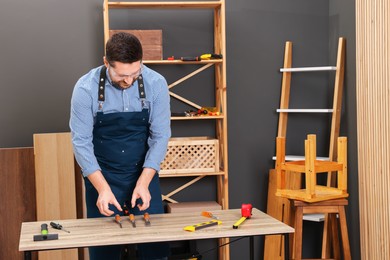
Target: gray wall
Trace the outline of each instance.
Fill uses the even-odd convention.
[[[346,87],[341,132],[349,137],[349,177],[350,204],[347,214],[353,259],[360,259],[357,187],[357,169],[356,142],[355,65],[354,1],[299,0],[295,1],[283,0],[246,0],[240,1],[226,0],[228,111],[229,127],[230,207],[237,208],[246,201],[265,212],[267,200],[268,170],[275,164],[271,159],[275,152],[275,142],[278,116],[274,110],[279,106],[281,75],[278,70],[283,64],[284,42],[289,40],[294,43],[293,66],[312,66],[334,64],[337,39],[340,35],[347,37],[347,58]],[[78,78],[91,68],[101,64],[103,53],[103,33],[102,0],[79,1],[41,0],[23,3],[19,1],[1,0],[0,21],[1,48],[0,87],[0,147],[32,146],[32,133],[68,131],[69,103],[73,87]],[[164,57],[171,56],[195,55],[212,51],[211,19],[209,13],[195,11],[180,13],[142,11],[130,14],[119,10],[112,22],[113,29],[129,26],[135,29],[163,29],[164,45]],[[322,74],[297,75],[293,79],[292,86],[291,107],[324,108],[330,107],[332,78]],[[317,134],[320,155],[325,155],[329,130],[329,119],[325,117],[304,116],[292,115],[289,121],[287,137],[287,149],[289,153],[303,153],[303,139],[309,133]],[[211,83],[209,79],[210,71],[201,77],[187,81],[188,86],[177,90],[202,103],[211,105],[213,94],[207,86]],[[174,136],[197,135],[214,135],[214,122],[172,122]],[[178,200],[209,200],[215,198],[214,181],[208,178],[195,185],[193,189],[177,195]],[[247,259],[248,241],[242,240],[231,245],[232,259]],[[153,66],[172,82],[192,67],[176,68],[175,73],[163,66]],[[183,179],[163,180],[163,189],[168,190],[181,184]],[[310,250],[311,234],[307,234],[304,254],[318,254],[318,250]],[[261,258],[263,250],[263,239],[257,239],[256,254]],[[186,108],[178,102],[172,99],[172,110],[180,111]],[[209,249],[211,242],[199,241],[200,251]],[[322,227],[308,223],[308,230],[320,231]]]

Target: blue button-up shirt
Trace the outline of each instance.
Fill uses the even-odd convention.
[[[160,163],[164,159],[167,148],[168,141],[171,135],[170,122],[170,101],[167,83],[164,77],[149,68],[145,66],[142,73],[145,87],[146,101],[141,102],[138,90],[138,83],[136,80],[129,89],[120,90],[112,86],[108,71],[106,71],[107,77],[105,85],[105,100],[102,107],[103,113],[128,112],[141,112],[143,108],[142,102],[149,109],[150,135],[148,141],[149,149],[147,153],[143,167],[154,168],[157,172],[160,168]],[[82,170],[84,177],[96,171],[101,169],[94,154],[92,141],[93,137],[93,129],[99,107],[98,92],[100,72],[101,67],[93,69],[79,79],[74,88],[71,103],[70,130],[71,128],[73,147],[76,159]]]

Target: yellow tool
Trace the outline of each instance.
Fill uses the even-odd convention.
[[[248,217],[242,217],[233,225],[233,229],[237,229],[239,225],[243,223],[247,218]]]
[[[233,229],[238,229],[239,225],[243,223],[246,219],[251,217],[252,213],[252,205],[250,204],[242,204],[241,211],[241,213],[242,217],[233,225]]]
[[[200,229],[206,228],[211,226],[218,225],[222,224],[222,222],[218,220],[212,220],[210,221],[201,223],[194,225],[184,227],[184,230],[188,231],[193,232]]]
[[[217,59],[222,59],[222,55],[220,54],[203,54],[200,56],[200,60],[204,60]]]

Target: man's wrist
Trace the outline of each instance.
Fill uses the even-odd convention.
[[[111,191],[111,189],[104,177],[100,170],[98,170],[92,173],[93,174],[88,175],[88,178],[91,182],[99,194],[102,192],[107,191]]]

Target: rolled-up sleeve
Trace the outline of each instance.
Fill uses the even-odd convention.
[[[159,172],[160,168],[160,165],[166,154],[168,142],[171,135],[170,118],[171,114],[170,109],[170,100],[167,83],[164,78],[160,78],[154,82],[153,87],[154,93],[152,102],[151,106],[150,117],[150,135],[148,141],[149,149],[146,155],[145,161],[143,167],[152,168]]]
[[[76,159],[82,170],[83,175],[86,176],[100,169],[99,165],[93,151],[93,145],[92,141],[93,137],[93,131],[94,117],[92,107],[92,99],[90,91],[87,87],[88,80],[79,79],[74,89],[71,101],[70,126],[72,137],[73,148]]]

